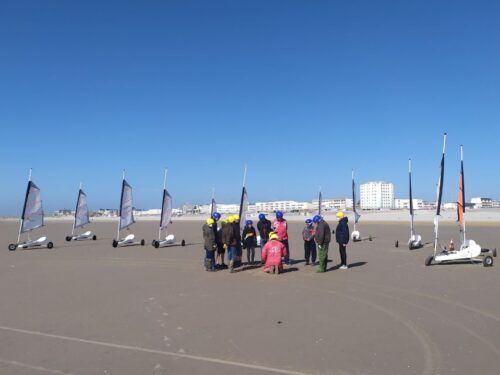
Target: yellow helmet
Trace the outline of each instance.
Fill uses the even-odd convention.
[[[213,225],[215,222],[216,221],[212,218],[210,218],[206,220],[206,223],[209,225]]]
[[[235,221],[234,215],[231,216],[230,215],[228,219],[229,223],[234,223]]]
[[[227,220],[223,219],[221,221],[220,219],[221,226],[224,226],[227,222]]]
[[[270,232],[269,236],[269,240],[279,240],[279,236],[274,232]]]
[[[240,219],[239,215],[235,214],[234,216],[234,220],[235,222],[240,220]]]
[[[345,217],[345,215],[343,211],[340,211],[336,213],[336,217],[339,219],[341,219]]]

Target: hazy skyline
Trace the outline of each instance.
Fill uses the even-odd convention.
[[[315,199],[319,185],[325,198],[350,196],[351,169],[355,168],[357,185],[375,179],[395,183],[397,197],[407,197],[407,160],[413,158],[414,197],[434,201],[443,132],[448,132],[444,201],[455,201],[458,188],[460,144],[464,143],[467,202],[473,195],[500,198],[498,177],[500,123],[500,3],[491,1],[419,2],[365,1],[349,2],[260,1],[72,2],[4,1],[0,18],[2,45],[0,52],[0,105],[1,165],[0,214],[18,215],[22,207],[29,167],[34,167],[33,180],[40,186],[46,211],[73,207],[80,181],[87,193],[90,209],[118,206],[123,167],[134,190],[135,207],[146,208],[160,207],[164,166],[169,168],[168,187],[177,208],[184,202],[208,203],[215,187],[217,202],[238,202],[244,163],[248,164],[247,184],[250,201]]]

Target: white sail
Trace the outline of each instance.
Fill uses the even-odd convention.
[[[161,230],[165,229],[169,225],[172,215],[172,198],[171,196],[165,188],[163,191],[163,198],[161,216],[160,224],[160,228]]]
[[[29,181],[26,193],[22,216],[22,223],[20,232],[22,233],[27,232],[40,227],[43,226],[44,215],[43,210],[41,198],[40,189],[31,181]]]
[[[122,187],[120,207],[120,224],[119,228],[120,230],[128,227],[134,223],[133,208],[132,187],[123,179]]]
[[[87,199],[86,195],[81,188],[79,191],[75,213],[75,223],[73,227],[78,228],[90,223],[89,216],[89,212],[87,204]]]

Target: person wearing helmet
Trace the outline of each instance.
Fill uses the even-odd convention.
[[[264,272],[278,274],[283,272],[283,268],[282,259],[286,256],[287,252],[286,248],[283,243],[279,240],[279,236],[275,233],[271,232],[269,236],[269,240],[264,247],[262,251],[262,261],[264,264]]]
[[[336,236],[336,241],[339,246],[339,251],[341,260],[341,264],[340,269],[348,269],[347,262],[346,248],[350,238],[349,231],[348,223],[348,219],[342,211],[341,211],[336,214],[338,221],[335,234]]]
[[[240,226],[240,219],[239,215],[234,214],[236,215],[233,215],[233,232],[235,239],[236,244],[235,245],[235,256],[234,267],[238,267],[241,266],[242,258],[242,234]]]
[[[229,266],[230,272],[234,272],[234,265],[236,249],[236,242],[235,237],[233,232],[234,224],[234,217],[230,216],[227,223],[222,229],[222,242],[225,249],[227,249],[228,253]]]
[[[272,230],[278,235],[279,239],[285,247],[287,251],[286,250],[285,263],[290,264],[289,248],[288,235],[288,230],[287,232],[288,227],[282,211],[276,211],[276,218],[272,224]]]
[[[217,247],[217,259],[218,257],[218,252],[220,247],[222,247],[222,244],[219,243],[218,234],[219,229],[218,226],[218,221],[219,221],[221,217],[220,213],[216,212],[213,212],[211,216],[215,223],[212,227],[215,236]],[[218,267],[217,263],[215,267],[218,268]]]
[[[247,220],[245,224],[246,224],[242,234],[243,240],[243,248],[247,250],[247,264],[253,264],[255,259],[256,236],[256,231],[253,225],[253,220]]]
[[[329,244],[331,240],[331,233],[330,228],[328,224],[320,215],[316,215],[313,219],[314,224],[316,224],[315,233],[315,239],[317,246],[319,254],[319,267],[317,271],[318,273],[322,273],[326,272],[327,265],[328,259],[328,252]]]
[[[203,234],[205,254],[204,265],[206,271],[215,271],[215,251],[217,250],[216,237],[214,233],[213,228],[216,224],[214,219],[209,218],[203,226],[202,230]]]
[[[260,238],[260,244],[261,250],[265,245],[269,238],[269,234],[272,230],[272,225],[271,221],[267,219],[264,213],[260,213],[259,216],[259,220],[257,224],[257,228],[259,232]]]
[[[309,265],[311,260],[313,266],[316,261],[316,245],[314,237],[315,235],[315,229],[313,225],[313,221],[310,219],[305,220],[305,226],[302,232],[302,236],[304,241],[304,249],[305,265]]]
[[[224,263],[225,253],[225,249],[222,237],[223,233],[223,229],[227,222],[226,220],[220,220],[220,227],[218,228],[217,235],[216,240],[217,238],[217,251],[216,264],[216,268],[221,269],[226,269],[229,267]]]

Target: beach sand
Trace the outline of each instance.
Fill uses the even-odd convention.
[[[7,374],[173,374],[273,374],[497,374],[500,367],[500,262],[489,268],[469,263],[424,267],[424,259],[432,252],[431,248],[409,251],[406,246],[408,227],[406,223],[378,224],[361,222],[358,228],[364,238],[371,234],[375,239],[348,245],[349,270],[338,270],[339,252],[333,244],[330,248],[330,272],[316,275],[315,268],[298,261],[302,258],[301,223],[290,222],[291,255],[297,262],[284,275],[264,275],[261,269],[245,269],[232,275],[227,271],[208,273],[202,270],[201,221],[176,221],[169,229],[179,240],[185,239],[189,246],[154,249],[150,244],[157,232],[157,222],[140,220],[133,228],[136,238],[146,238],[146,247],[111,248],[111,242],[116,232],[116,222],[96,222],[89,226],[98,236],[98,241],[68,243],[63,238],[72,230],[70,221],[47,221],[47,226],[40,231],[56,244],[54,249],[7,251],[7,244],[16,240],[18,222],[0,220],[0,374]],[[500,247],[500,237],[495,226],[470,225],[468,234],[484,247]],[[445,243],[452,237],[458,242],[457,224],[442,224],[442,238]],[[417,227],[426,242],[432,239],[432,226],[420,222]],[[393,247],[397,239],[402,247]]]

